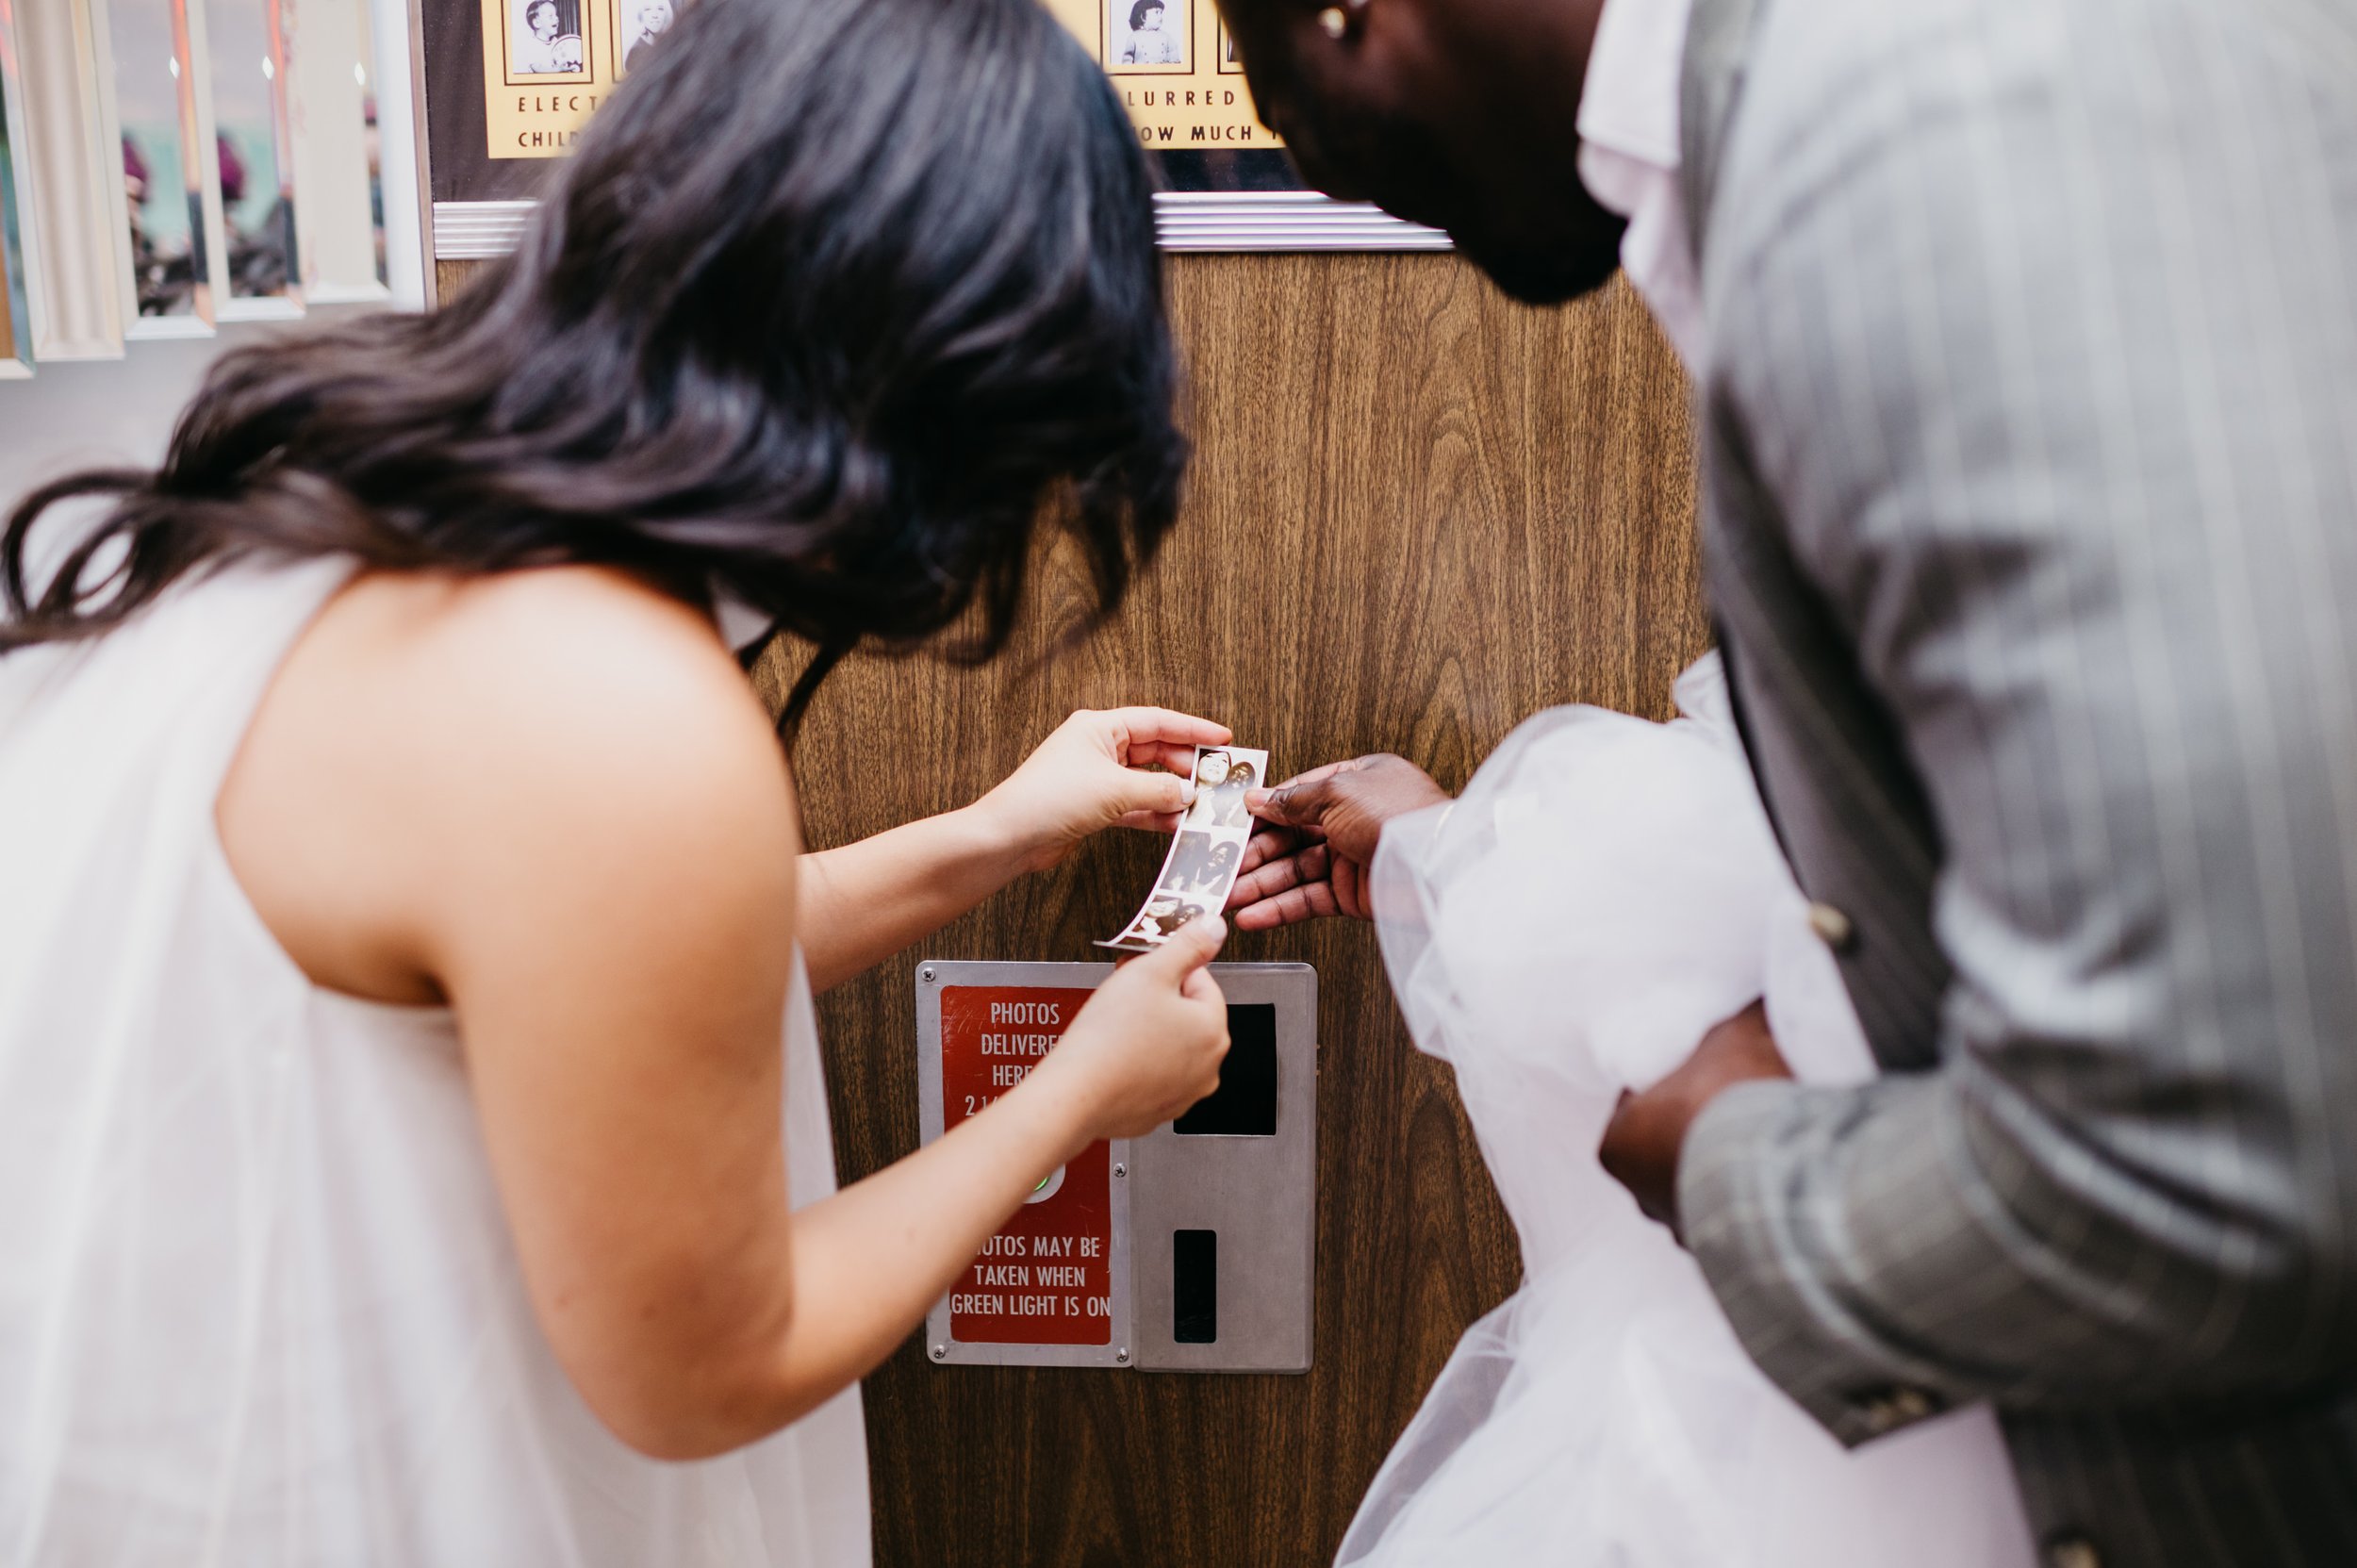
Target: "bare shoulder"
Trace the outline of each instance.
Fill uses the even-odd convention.
[[[400,683],[429,683],[440,701],[504,717],[520,706],[558,724],[585,706],[661,723],[668,715],[691,727],[744,735],[767,728],[747,681],[707,620],[699,612],[619,572],[570,566],[464,579],[408,574],[378,575],[356,583],[329,612],[348,625],[355,647],[377,662],[377,674]]]
[[[618,572],[566,567],[464,580],[416,573],[364,577],[336,599],[293,650],[258,713],[221,799],[220,826],[234,867],[272,929],[314,979],[384,999],[427,999],[456,922],[539,918],[591,883],[656,904],[695,895],[706,907],[790,910],[791,862],[799,848],[789,777],[767,717],[729,651],[699,613]]]

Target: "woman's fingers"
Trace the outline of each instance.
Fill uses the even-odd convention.
[[[1108,710],[1098,716],[1125,738],[1134,760],[1139,747],[1159,743],[1190,751],[1193,747],[1225,745],[1234,738],[1229,727],[1203,718],[1158,707],[1140,706]]]
[[[1191,781],[1197,749],[1194,746],[1162,741],[1131,742],[1128,763],[1133,767],[1156,767],[1182,779]]]
[[[1174,816],[1182,810],[1187,801],[1186,780],[1181,776],[1167,772],[1129,767],[1109,783],[1110,803],[1116,817],[1125,817],[1133,813],[1149,813]]]

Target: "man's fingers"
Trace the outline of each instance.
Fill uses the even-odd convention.
[[[1308,841],[1298,830],[1277,828],[1255,833],[1247,841],[1240,866],[1240,872],[1248,874],[1267,863],[1297,852]]]
[[[1357,758],[1327,764],[1295,775],[1273,786],[1247,790],[1245,799],[1247,810],[1256,816],[1267,817],[1262,808],[1272,797],[1299,786],[1321,783],[1346,769],[1356,766]]]
[[[1330,880],[1337,907],[1343,913],[1357,918],[1370,918],[1371,915],[1367,900],[1366,880],[1362,869],[1357,862],[1346,857],[1335,857],[1332,862]]]
[[[1325,881],[1328,875],[1329,850],[1324,844],[1314,844],[1294,855],[1265,864],[1254,871],[1239,878],[1229,900],[1230,909],[1274,897],[1303,883]]]
[[[1270,822],[1300,829],[1316,829],[1337,798],[1333,777],[1329,776],[1285,784],[1268,792],[1256,806],[1247,796],[1247,808],[1253,815]]]
[[[1356,767],[1364,759],[1343,759],[1309,769],[1282,781],[1275,788],[1283,788],[1320,782],[1345,770]]]
[[[1262,931],[1338,914],[1330,883],[1319,882],[1294,887],[1272,898],[1234,910],[1234,922],[1239,930]]]

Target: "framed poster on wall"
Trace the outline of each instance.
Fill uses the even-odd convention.
[[[550,159],[563,157],[599,103],[627,77],[631,57],[668,28],[680,0],[420,0],[418,14],[424,142],[436,257],[452,261],[503,255],[519,237]],[[1446,237],[1361,204],[1335,201],[1305,188],[1275,134],[1259,122],[1234,44],[1211,0],[1046,0],[1048,8],[1106,70],[1162,181],[1156,212],[1164,249],[1203,251],[1442,250]]]

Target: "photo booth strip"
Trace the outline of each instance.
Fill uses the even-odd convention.
[[[1193,766],[1195,797],[1184,813],[1153,886],[1137,914],[1117,936],[1095,945],[1133,954],[1154,950],[1193,918],[1223,911],[1240,869],[1252,821],[1244,804],[1245,790],[1267,784],[1267,751],[1232,746],[1197,748]]]

